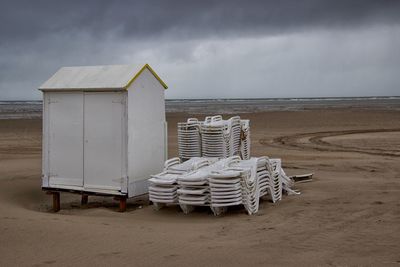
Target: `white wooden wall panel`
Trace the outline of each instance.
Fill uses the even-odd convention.
[[[56,93],[48,93],[47,104],[48,113],[46,115],[47,125],[48,129],[47,135],[48,141],[46,148],[49,150],[43,153],[48,153],[48,169],[49,185],[56,187],[59,185],[66,186],[83,186],[83,132],[83,98],[81,92],[67,93]]]
[[[126,176],[123,172],[125,164],[125,158],[123,154],[123,134],[125,134],[123,121],[124,117],[124,94],[120,92],[100,92],[90,93],[86,92],[84,96],[84,186],[85,190],[95,189],[106,190],[113,190],[117,191],[121,189],[122,184],[127,181],[123,178]]]
[[[162,171],[165,158],[165,152],[166,148],[165,139],[165,116],[164,89],[160,83],[155,79],[151,72],[146,69],[141,74],[128,89],[128,131],[129,135],[128,148],[128,157],[129,193],[129,197],[146,193],[148,189],[147,184],[147,180],[151,175]]]

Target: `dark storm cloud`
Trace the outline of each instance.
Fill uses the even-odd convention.
[[[61,32],[66,34],[77,31],[83,31],[99,38],[108,32],[118,33],[120,37],[137,38],[149,38],[160,35],[184,38],[198,38],[202,36],[208,36],[254,34],[275,33],[313,28],[336,27],[342,28],[361,26],[365,24],[384,24],[399,23],[400,1],[392,0],[307,0],[299,1],[293,0],[273,1],[146,1],[72,1],[12,1],[2,2],[0,10],[0,30],[2,43],[35,38],[41,38],[46,35]]]
[[[143,62],[151,63],[171,84],[166,96],[176,97],[243,97],[243,87],[249,88],[245,93],[247,97],[345,95],[398,95],[400,84],[397,73],[400,66],[400,0],[321,0],[239,1],[235,0],[205,1],[127,1],[95,0],[77,1],[33,0],[25,1],[11,0],[0,2],[0,99],[24,99],[41,98],[36,88],[61,66],[79,65],[117,64]]]

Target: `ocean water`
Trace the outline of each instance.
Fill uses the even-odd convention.
[[[167,112],[186,112],[196,114],[229,114],[274,111],[295,111],[313,109],[340,108],[375,109],[395,109],[400,110],[400,97],[393,96],[391,97],[373,97],[319,98],[280,98],[246,99],[190,99],[168,100],[166,103],[166,108]]]
[[[373,109],[400,110],[400,96],[393,96],[389,97],[356,97],[334,98],[280,98],[246,99],[172,99],[166,100],[166,112],[185,112],[191,114],[235,114],[255,112],[276,111],[295,111],[315,109],[349,108],[358,109]],[[0,119],[25,118],[40,118],[42,114],[42,101],[0,101]]]
[[[0,101],[0,119],[4,119],[35,118],[40,118],[42,115],[42,101]]]

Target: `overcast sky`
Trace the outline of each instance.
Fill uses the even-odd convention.
[[[338,0],[222,1],[149,1],[78,1],[22,1],[12,0],[0,2],[0,100],[23,100],[40,99],[41,95],[37,88],[62,66],[149,63],[169,86],[166,94],[167,98],[227,98],[250,97],[306,97],[400,95],[400,0]]]

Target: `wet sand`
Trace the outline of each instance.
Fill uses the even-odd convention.
[[[225,216],[215,218],[208,209],[200,209],[186,216],[175,206],[155,212],[143,199],[129,200],[127,213],[117,213],[118,204],[110,198],[90,197],[88,207],[81,207],[79,195],[61,194],[62,210],[56,214],[50,212],[51,198],[42,192],[40,186],[41,162],[41,121],[37,119],[25,120],[0,120],[0,266],[38,266],[47,265],[68,266],[75,265],[178,266],[265,265],[276,266],[319,266],[323,265],[354,266],[398,266],[400,262],[400,110],[374,110],[337,108],[333,109],[247,113],[240,116],[251,119],[252,155],[256,156],[265,155],[282,158],[285,170],[288,174],[315,173],[313,182],[296,184],[296,188],[303,193],[297,196],[286,196],[278,205],[263,201],[257,216],[248,216],[242,208],[231,209]],[[187,117],[186,113],[169,113],[167,117],[169,125],[169,156],[176,156],[177,150],[176,123]]]

